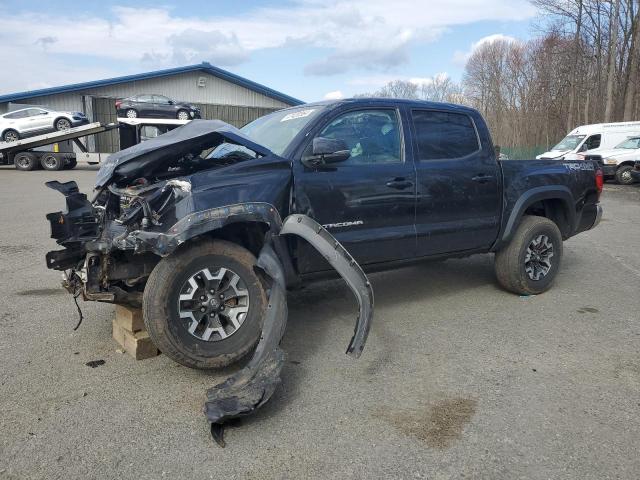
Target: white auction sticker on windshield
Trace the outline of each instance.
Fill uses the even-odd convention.
[[[283,122],[295,119],[307,117],[308,116],[316,110],[314,109],[304,109],[306,110],[301,110],[296,112],[290,113],[283,117],[279,122]]]

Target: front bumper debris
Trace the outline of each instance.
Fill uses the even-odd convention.
[[[280,374],[287,354],[278,346],[285,330],[287,318],[286,289],[282,263],[268,242],[260,253],[257,264],[268,278],[270,283],[267,314],[265,318],[261,337],[253,356],[246,367],[220,384],[208,390],[204,412],[210,424],[212,437],[221,447],[225,447],[224,434],[224,423],[231,419],[251,414],[268,401],[281,381]],[[292,234],[300,236],[316,248],[338,272],[347,283],[356,297],[359,305],[359,313],[353,336],[346,352],[357,359],[362,352],[368,335],[373,314],[373,290],[364,272],[342,245],[318,223],[304,215],[289,215],[282,224],[280,235]]]

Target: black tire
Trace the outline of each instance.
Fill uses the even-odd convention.
[[[125,113],[125,117],[128,118],[137,118],[138,116],[138,112],[134,109],[128,108],[130,109],[126,109]]]
[[[261,332],[267,305],[266,293],[263,284],[253,269],[257,260],[249,251],[238,245],[220,240],[195,243],[161,260],[153,270],[146,284],[143,297],[143,314],[146,327],[152,340],[161,351],[176,362],[191,368],[202,369],[221,368],[239,360],[250,352],[258,342]],[[191,277],[203,269],[212,267],[217,268],[223,267],[237,273],[248,293],[248,310],[240,327],[227,337],[216,341],[206,341],[188,332],[189,319],[180,319],[178,307],[180,293]]]
[[[70,158],[63,168],[67,170],[69,170],[74,169],[77,165],[77,159],[73,158]]]
[[[60,131],[69,130],[72,126],[71,121],[65,118],[58,118],[54,123],[55,130]]]
[[[64,165],[64,160],[61,158],[53,154],[45,154],[40,158],[40,163],[43,169],[50,171],[57,171],[63,169]]]
[[[3,134],[3,141],[7,142],[11,142],[16,141],[20,139],[20,135],[17,131],[12,129],[7,129]]]
[[[17,170],[25,171],[29,171],[33,170],[39,166],[38,161],[36,155],[30,152],[20,152],[14,156],[14,165]]]
[[[615,177],[617,183],[624,185],[629,185],[634,183],[635,179],[631,175],[631,171],[633,170],[633,166],[629,165],[622,165],[616,170]]]
[[[186,120],[190,119],[189,111],[182,109],[176,113],[176,118],[182,120]],[[186,118],[180,118],[182,113],[184,117],[186,114]]]
[[[550,288],[556,276],[560,266],[563,248],[563,243],[560,231],[554,222],[544,217],[527,215],[523,217],[518,229],[508,245],[495,254],[495,270],[499,283],[506,289],[517,294],[525,295],[540,294]],[[543,242],[551,245],[553,256],[548,259],[550,267],[545,275],[535,270],[537,263],[533,260],[526,264],[527,250],[534,244],[532,243],[542,238]],[[533,274],[527,271],[527,266],[532,269],[532,262],[534,270]],[[539,276],[537,280],[531,277]]]

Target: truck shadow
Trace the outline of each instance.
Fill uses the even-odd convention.
[[[306,384],[314,381],[314,370],[306,367],[315,363],[320,356],[333,357],[343,355],[351,336],[357,313],[357,304],[350,290],[340,278],[313,283],[288,294],[289,317],[282,347],[289,355],[282,372],[282,386],[277,389],[272,398],[256,415],[243,419],[243,423],[250,424],[278,414],[297,399],[299,389],[304,389]],[[499,291],[493,269],[493,258],[490,254],[443,262],[426,262],[392,271],[375,273],[368,275],[373,285],[375,298],[375,310],[372,328],[369,339],[381,344],[373,356],[358,361],[362,363],[362,372],[353,371],[353,375],[364,375],[374,379],[385,360],[393,357],[395,349],[392,329],[381,312],[415,302],[427,302],[431,299],[462,298],[467,291],[489,285]],[[429,316],[427,308],[424,315]]]

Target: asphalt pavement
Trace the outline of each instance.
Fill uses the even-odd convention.
[[[52,173],[0,169],[0,478],[86,479],[235,478],[391,478],[574,479],[639,478],[640,460],[640,186],[606,185],[602,200],[605,213],[600,227],[566,241],[562,269],[552,290],[540,296],[522,297],[503,291],[495,281],[491,255],[419,265],[371,275],[376,301],[373,327],[362,357],[358,361],[344,355],[358,313],[354,298],[342,281],[326,281],[289,294],[290,318],[282,346],[289,356],[282,373],[283,383],[260,413],[227,429],[225,450],[212,443],[202,409],[206,389],[224,379],[231,370],[214,374],[191,370],[176,364],[164,356],[138,362],[120,352],[110,333],[114,306],[90,302],[81,304],[86,320],[76,332],[77,312],[71,297],[60,288],[60,273],[46,269],[43,255],[55,247],[44,214],[65,208],[62,195],[43,186],[46,179],[75,180],[89,192],[97,169],[81,165],[77,170]],[[84,365],[93,360],[105,360],[97,369]]]

